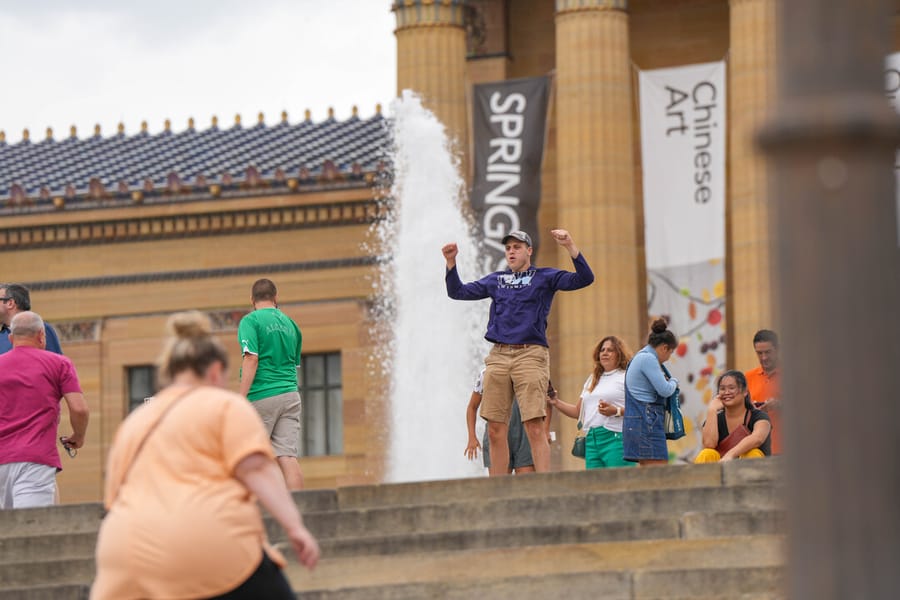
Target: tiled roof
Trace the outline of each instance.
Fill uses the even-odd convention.
[[[94,136],[83,139],[74,136],[58,141],[49,136],[38,143],[25,139],[15,144],[8,144],[0,136],[0,205],[11,206],[52,204],[56,198],[57,207],[77,201],[123,198],[135,199],[165,193],[201,193],[217,195],[212,190],[259,183],[296,187],[308,182],[359,179],[379,168],[387,143],[386,119],[379,113],[365,120],[354,116],[342,122],[332,117],[316,124],[309,119],[290,125],[284,112],[278,125],[265,126],[261,114],[257,125],[242,128],[238,116],[233,127],[220,129],[215,124],[205,130],[195,130],[192,121],[184,132],[173,133],[167,124],[165,131],[151,135],[146,130],[134,135],[125,135],[120,125],[119,134],[103,138],[96,129]]]

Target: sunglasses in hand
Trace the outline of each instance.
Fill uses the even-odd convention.
[[[77,456],[77,449],[69,444],[65,437],[60,437],[59,440],[69,457],[74,458]]]

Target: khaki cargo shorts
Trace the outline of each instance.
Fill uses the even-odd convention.
[[[283,456],[298,457],[301,426],[301,398],[299,392],[294,391],[251,402],[260,416],[269,435],[276,456]]]
[[[484,388],[480,412],[482,418],[488,421],[508,423],[513,397],[517,398],[523,422],[545,416],[546,395],[549,379],[549,348],[539,345],[517,345],[496,344],[485,359],[486,368],[483,383]]]

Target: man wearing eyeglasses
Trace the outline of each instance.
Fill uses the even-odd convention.
[[[46,333],[43,320],[35,312],[23,311],[11,318],[10,337],[13,349],[0,356],[0,509],[48,506],[56,503],[56,473],[62,469],[57,443],[61,398],[67,403],[72,433],[59,439],[66,448],[76,450],[83,446],[89,418],[89,410],[81,390],[76,371],[70,359],[61,355],[45,351]]]
[[[18,284],[0,284],[0,355],[13,349],[9,338],[11,320],[18,313],[31,310],[30,293],[26,287]],[[57,333],[51,325],[45,322],[46,350],[59,354],[63,354]]]

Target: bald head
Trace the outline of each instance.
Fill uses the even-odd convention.
[[[44,323],[42,319],[37,313],[30,311],[26,311],[15,314],[12,318],[10,325],[10,337],[13,347],[22,346],[27,346],[44,348],[45,344],[45,334]]]

